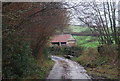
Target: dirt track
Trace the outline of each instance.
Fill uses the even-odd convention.
[[[55,61],[55,64],[49,74],[47,78],[48,79],[86,79],[90,80],[91,79],[90,76],[88,76],[85,69],[83,68],[85,67],[83,67],[77,63],[73,61],[60,57],[56,56],[51,56],[51,59]]]

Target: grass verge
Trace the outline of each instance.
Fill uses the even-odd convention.
[[[117,67],[115,64],[114,60],[113,59],[115,58],[115,52],[111,52],[112,55],[113,53],[114,55],[111,56],[113,57],[110,57],[110,52],[109,53],[109,54],[100,55],[95,48],[91,48],[86,50],[85,50],[81,56],[72,58],[72,60],[77,61],[81,65],[85,67],[89,75],[90,75],[94,78],[107,79],[119,79],[120,75]],[[110,47],[109,49],[111,50]],[[114,51],[113,49],[112,51]],[[106,51],[105,53],[107,53]]]
[[[31,76],[26,77],[26,79],[45,79],[48,75],[51,69],[54,64],[54,63],[51,59],[44,56],[42,56],[37,62],[36,60],[38,68],[36,68],[36,72],[31,75]]]

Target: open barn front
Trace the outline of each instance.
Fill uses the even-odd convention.
[[[52,42],[52,44],[51,42],[52,46],[66,46],[67,43],[65,42]]]

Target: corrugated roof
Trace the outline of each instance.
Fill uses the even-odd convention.
[[[60,35],[57,35],[53,36],[52,40],[50,41],[53,42],[66,42],[71,39],[72,35],[70,34],[64,34]],[[75,40],[75,39],[74,38],[74,40]]]

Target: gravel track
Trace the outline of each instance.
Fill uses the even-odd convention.
[[[55,56],[51,56],[51,58],[54,62],[55,60],[55,63],[47,78],[48,79],[84,79],[86,81],[90,80],[89,81],[91,80],[91,77],[86,73],[87,71],[83,68],[85,67],[83,67],[76,62],[70,60],[62,57]]]

